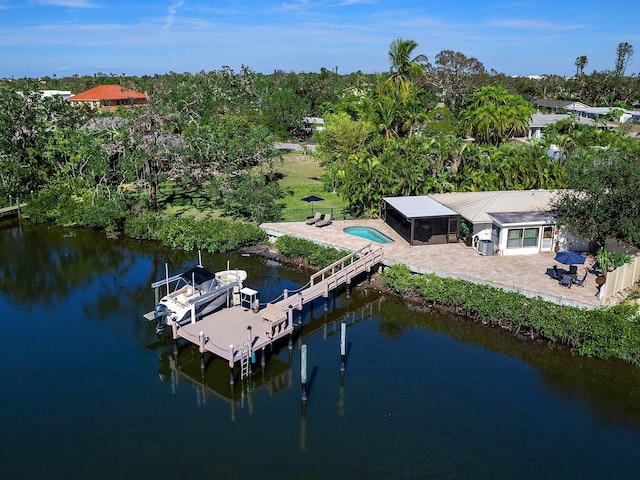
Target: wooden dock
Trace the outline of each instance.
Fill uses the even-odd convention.
[[[292,334],[294,329],[293,310],[302,310],[305,305],[320,297],[327,298],[331,291],[345,284],[349,286],[355,277],[363,273],[369,273],[383,262],[382,246],[372,250],[370,245],[344,257],[340,260],[311,276],[308,284],[292,296],[285,290],[281,299],[267,304],[264,308],[257,310],[249,301],[227,308],[222,309],[202,318],[197,322],[173,328],[173,339],[182,338],[198,346],[201,353],[209,352],[227,360],[232,370],[237,361],[241,364],[243,377],[254,353],[259,352],[264,356],[264,349],[274,342]]]
[[[22,208],[27,205],[25,204],[27,203],[21,203],[23,204],[19,204],[13,205],[8,207],[0,208],[0,218],[7,216],[16,216],[20,217],[20,213]]]

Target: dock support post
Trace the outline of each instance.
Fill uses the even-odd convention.
[[[199,342],[200,360],[200,364],[202,377],[204,377],[205,363],[204,355],[205,349],[205,336],[203,331],[199,331]]]
[[[328,298],[326,297],[324,297],[324,302],[323,309],[325,313],[328,312]]]
[[[293,330],[292,330],[289,332],[288,345],[289,350],[293,350],[293,344],[292,340],[293,334]]]
[[[176,321],[172,321],[171,328],[172,326],[172,334],[173,340],[177,340],[178,336],[177,332],[178,326]]]
[[[303,344],[301,347],[301,375],[302,397],[302,401],[305,402],[307,401],[307,345]]]
[[[248,338],[248,353],[249,357],[248,366],[249,375],[252,375],[252,366],[254,362],[255,364],[255,355],[252,347],[253,341],[252,328],[249,324],[249,326],[247,326]]]
[[[341,326],[340,348],[341,364],[341,372],[344,372],[346,369],[346,323],[342,321]]]
[[[229,347],[230,349],[230,357],[229,361],[230,373],[230,384],[233,385],[234,383],[234,347],[232,343]]]
[[[371,270],[369,270],[371,269],[367,270],[367,282],[369,286],[371,283]]]
[[[347,299],[350,299],[351,297],[351,284],[350,279],[347,279],[346,286],[346,295]]]
[[[263,346],[261,353],[261,366],[264,370],[264,368],[266,364],[266,356],[265,347]]]

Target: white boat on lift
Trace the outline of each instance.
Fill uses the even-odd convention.
[[[243,282],[248,277],[245,270],[226,270],[213,273],[201,265],[199,265],[184,272],[151,284],[152,288],[158,288],[166,285],[167,294],[162,297],[152,312],[145,314],[145,318],[156,321],[156,333],[161,334],[167,326],[182,325],[195,322],[204,316],[233,301],[233,293],[238,293],[243,287]]]

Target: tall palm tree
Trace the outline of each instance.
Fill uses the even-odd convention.
[[[391,70],[391,74],[388,79],[384,82],[380,88],[381,95],[388,91],[393,86],[395,93],[403,99],[407,99],[410,95],[413,78],[419,77],[425,75],[425,65],[428,61],[427,56],[420,54],[412,57],[413,51],[417,48],[418,43],[412,40],[397,38],[391,44],[388,54]]]
[[[576,71],[576,76],[582,76],[584,73],[584,69],[588,63],[588,61],[587,56],[583,55],[578,57],[577,57],[575,61]]]
[[[503,86],[485,86],[471,97],[470,101],[461,113],[462,123],[473,137],[481,144],[490,144],[497,146],[512,136],[522,135],[526,134],[531,116],[535,111],[532,104],[519,95],[511,95]]]

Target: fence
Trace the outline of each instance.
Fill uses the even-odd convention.
[[[605,304],[608,299],[622,291],[634,285],[640,276],[640,256],[632,256],[631,263],[630,263],[617,268],[614,271],[607,273],[606,281],[601,288],[599,297],[602,304]]]
[[[304,221],[306,218],[314,216],[316,212],[320,212],[324,214],[331,214],[332,218],[338,220],[344,220],[353,218],[346,207],[338,206],[314,205],[309,206],[308,208],[290,208],[282,210],[280,221],[287,222],[295,222]]]

